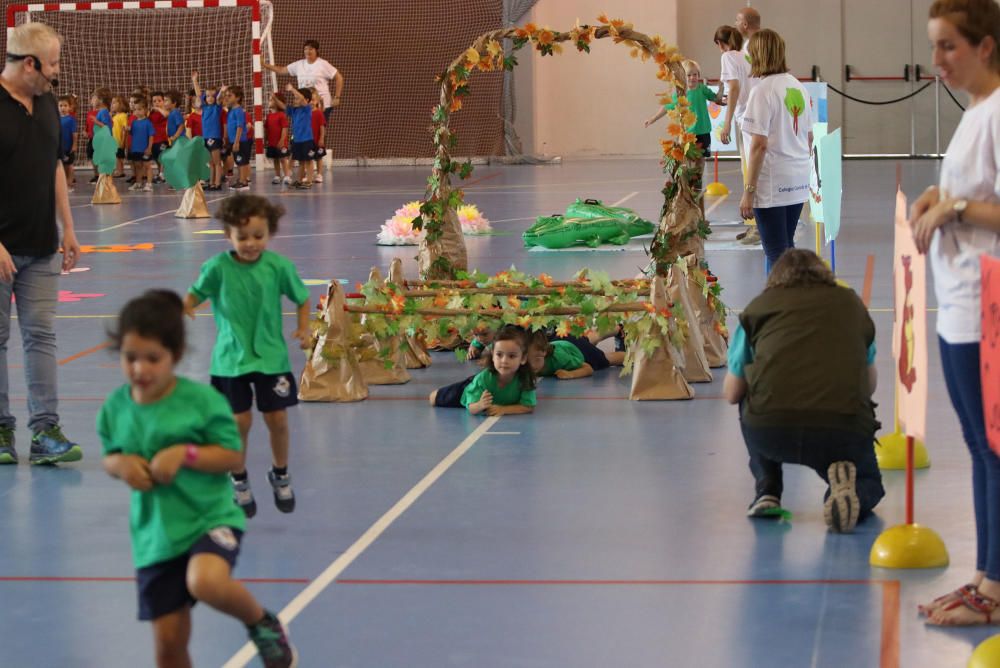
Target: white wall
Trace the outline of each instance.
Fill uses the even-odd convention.
[[[641,122],[656,110],[655,94],[663,89],[652,64],[633,61],[625,47],[603,40],[595,42],[589,55],[577,54],[571,46],[561,55],[543,58],[524,49],[516,72],[517,128],[526,152],[573,157],[629,155],[648,156],[659,155],[657,128],[643,129]],[[788,64],[793,74],[806,78],[816,64],[822,79],[852,95],[866,100],[886,100],[904,95],[917,87],[916,83],[844,81],[844,66],[849,64],[857,75],[901,76],[904,63],[920,63],[928,74],[930,62],[925,17],[931,0],[754,0],[753,5],[762,14],[762,26],[777,30],[786,40]],[[568,30],[577,20],[593,23],[602,10],[632,22],[637,30],[661,36],[700,63],[706,78],[718,77],[720,52],[711,40],[718,25],[733,24],[743,0],[541,0],[525,19],[558,30]],[[832,127],[843,126],[846,153],[910,153],[912,136],[918,154],[935,151],[935,103],[933,86],[911,101],[887,106],[869,106],[847,101],[831,91],[829,106]],[[941,143],[946,147],[961,112],[941,90]]]

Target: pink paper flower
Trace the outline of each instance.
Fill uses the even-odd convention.
[[[467,204],[459,207],[457,213],[464,235],[489,234],[492,230],[489,221],[478,209],[474,204]]]
[[[377,236],[377,245],[418,245],[426,233],[422,230],[415,230],[412,225],[412,220],[420,215],[420,201],[410,201],[397,210],[392,218],[386,220]]]

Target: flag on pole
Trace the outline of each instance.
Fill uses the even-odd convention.
[[[984,417],[988,441],[994,452],[1000,453],[1000,260],[984,254],[981,258],[981,283],[982,334],[980,345],[980,359]]]
[[[906,218],[907,200],[902,191],[897,191],[895,218],[894,271],[895,313],[893,332],[893,347],[895,378],[898,394],[898,406],[899,420],[902,432],[919,440],[924,440],[925,436],[928,383],[926,293],[926,257],[917,252],[910,225]]]

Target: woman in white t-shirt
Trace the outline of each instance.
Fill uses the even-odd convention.
[[[939,309],[937,323],[942,365],[948,391],[972,457],[974,506],[977,536],[976,572],[966,585],[919,608],[932,625],[981,625],[1000,620],[1000,580],[1000,457],[990,449],[985,430],[980,365],[980,342],[981,336],[980,255],[1000,256],[1000,27],[1000,7],[992,0],[937,0],[931,5],[928,29],[935,67],[944,83],[968,94],[970,102],[953,136],[941,167],[940,185],[928,188],[911,207],[910,218],[918,251],[929,252]]]
[[[324,114],[328,123],[332,112],[332,108],[339,105],[344,83],[344,77],[334,66],[324,59],[318,56],[319,42],[315,40],[307,40],[304,44],[304,58],[284,66],[279,66],[263,63],[264,69],[280,74],[291,75],[297,77],[297,88],[316,88],[323,102]],[[334,81],[335,89],[331,97],[328,81]]]
[[[750,74],[750,65],[742,51],[743,37],[735,27],[724,25],[717,29],[714,36],[714,42],[721,51],[720,95],[724,84],[728,103],[726,107],[726,117],[721,131],[720,138],[723,144],[729,144],[731,135],[735,136],[738,149],[742,160],[744,150],[742,144],[740,126],[749,92],[747,84]]]
[[[751,76],[761,78],[750,92],[742,120],[742,130],[748,145],[748,164],[740,210],[745,220],[755,216],[766,258],[765,265],[767,273],[784,251],[794,246],[794,235],[800,214],[809,192],[812,134],[809,124],[809,96],[802,84],[787,72],[784,41],[775,31],[765,29],[754,33],[750,40],[748,50],[751,60]]]

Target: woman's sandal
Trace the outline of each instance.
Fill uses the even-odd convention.
[[[918,605],[918,613],[925,616],[928,616],[937,610],[951,603],[961,600],[964,595],[977,593],[977,586],[973,584],[967,584],[947,594],[937,597],[928,605]]]
[[[944,626],[967,626],[993,623],[992,616],[1000,606],[999,602],[978,592],[978,590],[970,591],[964,590],[959,600],[950,603],[941,608],[929,619],[929,623]],[[933,618],[939,612],[946,612],[962,607],[984,616],[984,620],[977,619],[969,621],[937,620]]]

